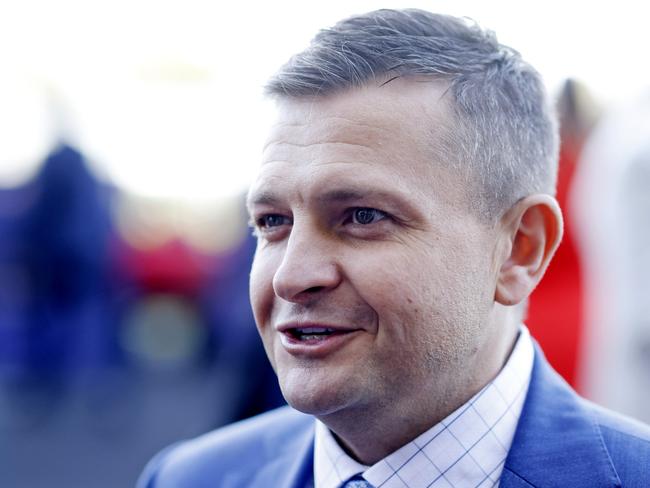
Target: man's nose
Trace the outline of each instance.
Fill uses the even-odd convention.
[[[341,280],[341,272],[333,243],[317,231],[300,229],[294,225],[286,246],[282,261],[275,273],[273,280],[273,287],[276,295],[288,301],[299,303],[305,303],[313,300],[323,292],[337,287]]]

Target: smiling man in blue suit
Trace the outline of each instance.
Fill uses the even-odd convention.
[[[259,331],[289,406],[168,448],[151,461],[140,481],[140,487],[474,487],[650,487],[650,429],[606,411],[578,397],[554,372],[522,323],[526,300],[541,278],[562,236],[562,218],[554,196],[558,146],[556,122],[538,73],[513,50],[498,43],[494,35],[463,19],[412,10],[382,10],[348,19],[318,34],[308,49],[292,58],[267,85],[268,94],[277,100],[277,118],[265,146],[260,173],[250,190],[248,206],[259,242],[251,274],[251,300]]]

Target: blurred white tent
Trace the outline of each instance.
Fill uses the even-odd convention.
[[[583,261],[585,296],[585,321],[581,368],[579,382],[583,393],[598,403],[650,423],[650,86],[644,95],[616,109],[602,120],[585,147],[575,180],[572,208]]]
[[[132,193],[148,196],[201,201],[223,198],[245,189],[255,168],[269,115],[260,95],[266,78],[293,53],[305,46],[316,31],[348,15],[382,7],[416,7],[473,18],[497,32],[501,41],[518,49],[542,73],[553,90],[567,77],[585,81],[598,99],[614,100],[650,81],[650,65],[645,62],[648,40],[643,3],[630,1],[580,3],[555,0],[539,3],[510,1],[442,0],[327,2],[318,3],[280,0],[273,2],[243,2],[123,0],[108,2],[25,0],[0,4],[0,169],[0,186],[13,185],[30,176],[59,128],[48,114],[52,99],[63,108],[71,137],[94,163],[97,172]]]

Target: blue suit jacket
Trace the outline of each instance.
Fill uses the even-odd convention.
[[[594,488],[619,486],[650,488],[650,428],[596,406],[579,397],[550,367],[540,350],[536,349],[534,365],[529,390],[511,448],[501,478],[500,487],[577,487]],[[137,485],[141,488],[201,488],[208,487],[239,488],[302,488],[312,479],[314,424],[313,417],[285,407],[266,414],[235,424],[169,448],[162,452],[149,463]]]

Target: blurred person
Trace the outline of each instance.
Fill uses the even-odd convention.
[[[576,179],[571,209],[579,228],[578,238],[585,264],[584,269],[586,330],[579,371],[579,385],[586,396],[593,400],[646,422],[650,421],[650,287],[650,90],[617,107],[606,115],[587,142]]]
[[[350,18],[318,34],[307,49],[292,58],[268,84],[267,92],[277,100],[277,118],[264,149],[261,170],[249,193],[249,210],[259,239],[250,277],[251,304],[262,340],[289,406],[167,449],[150,462],[139,482],[139,487],[244,487],[565,486],[650,486],[650,428],[605,411],[578,397],[551,368],[522,323],[527,298],[541,278],[562,236],[562,218],[554,194],[557,165],[557,127],[539,76],[515,51],[498,43],[494,35],[465,20],[416,10],[382,10]]]
[[[108,207],[111,189],[97,180],[78,150],[62,142],[52,150],[33,179],[11,191],[14,208],[9,225],[11,231],[0,235],[0,306],[0,425],[4,445],[11,447],[0,454],[0,486],[83,486],[75,481],[109,457],[92,454],[101,450],[103,435],[116,424],[106,422],[119,416],[125,397],[116,373],[123,359],[117,342],[116,323],[119,315],[112,293],[115,285],[108,260],[110,241],[115,237]]]
[[[112,233],[107,194],[90,172],[83,157],[76,149],[62,142],[49,154],[34,181],[29,183],[33,197],[31,203],[16,222],[13,262],[21,271],[24,282],[14,284],[25,287],[26,295],[20,314],[23,321],[20,359],[22,372],[19,388],[23,388],[27,385],[60,388],[80,369],[87,367],[103,367],[116,361],[117,348],[113,320],[108,301],[108,285],[109,269],[107,264],[108,244]]]

